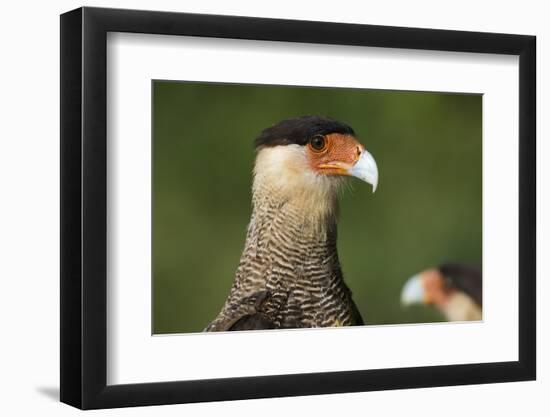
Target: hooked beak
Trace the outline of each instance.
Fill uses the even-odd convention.
[[[319,153],[315,152],[311,153],[315,168],[327,175],[338,175],[353,176],[372,185],[374,193],[378,185],[378,170],[376,162],[373,157],[355,137],[347,135],[335,134],[330,134],[326,136],[329,145],[326,151]]]
[[[425,299],[424,289],[421,276],[419,275],[415,275],[407,280],[402,290],[401,297],[401,304],[406,306],[414,304],[419,304],[424,303]]]
[[[375,192],[378,184],[378,170],[376,162],[371,154],[364,149],[356,163],[348,170],[348,174],[364,181],[372,185],[373,189],[373,193]]]

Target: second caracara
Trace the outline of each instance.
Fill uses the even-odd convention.
[[[335,120],[318,116],[304,116],[283,121],[263,131],[255,142],[257,152],[252,191],[252,212],[245,245],[231,290],[220,313],[204,331],[216,331],[363,325],[363,320],[343,279],[337,251],[337,223],[338,189],[344,177],[353,176],[371,184],[375,191],[378,181],[378,170],[374,159],[358,141],[351,127]]]
[[[402,290],[401,300],[404,305],[421,304],[433,305],[444,314],[448,321],[477,321],[482,319],[482,275],[480,267],[457,263],[446,263],[435,268],[428,269],[414,276],[407,281]]]

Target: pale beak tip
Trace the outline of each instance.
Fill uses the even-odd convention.
[[[422,303],[424,296],[424,291],[421,278],[419,275],[416,275],[407,280],[402,290],[401,297],[401,304],[404,306],[408,306],[413,304]]]
[[[371,154],[364,149],[359,159],[351,169],[349,172],[351,175],[356,177],[372,185],[374,194],[378,186],[378,168],[376,162]]]

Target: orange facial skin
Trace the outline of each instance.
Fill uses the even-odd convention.
[[[364,150],[364,146],[357,141],[353,136],[334,133],[323,136],[325,142],[323,149],[316,149],[312,146],[311,142],[306,145],[310,165],[312,170],[318,173],[328,175],[349,175],[349,169],[357,162]]]
[[[443,307],[448,301],[454,290],[449,288],[445,284],[445,279],[437,269],[430,269],[421,273],[421,278],[424,289],[424,304],[433,304],[439,307]]]

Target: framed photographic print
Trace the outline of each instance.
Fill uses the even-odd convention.
[[[531,36],[129,10],[82,8],[61,15],[61,401],[85,409],[531,380],[536,375],[535,328],[535,38]]]

